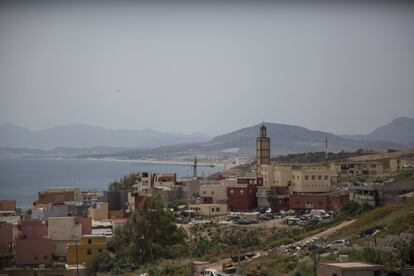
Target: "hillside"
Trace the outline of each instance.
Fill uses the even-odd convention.
[[[384,125],[377,128],[370,133],[366,135],[343,135],[344,138],[348,138],[361,141],[366,141],[370,140],[383,141],[399,144],[407,146],[414,146],[414,118],[404,117],[399,117]]]
[[[344,138],[327,132],[310,130],[299,126],[271,123],[265,123],[268,135],[271,139],[271,155],[277,155],[289,153],[316,152],[324,151],[325,145],[325,137],[328,137],[328,151],[332,152],[349,151],[354,151],[359,149],[392,148],[398,149],[402,147],[395,143],[372,141],[360,141]],[[222,157],[241,156],[247,156],[251,157],[255,155],[256,145],[256,140],[261,123],[250,127],[240,129],[227,134],[215,137],[208,141],[204,142],[161,147],[150,149],[143,149],[128,151],[112,155],[110,157],[143,158],[182,158],[189,157],[194,158],[194,155],[202,156],[218,156]]]
[[[81,124],[74,124],[33,131],[29,129],[9,124],[0,126],[0,147],[7,148],[20,148],[50,150],[56,148],[77,148],[75,149],[102,147],[106,147],[121,148],[118,150],[125,150],[129,148],[149,148],[182,143],[189,143],[205,141],[209,139],[207,135],[196,133],[187,135],[178,133],[165,133],[147,129],[140,130],[128,129],[107,129],[99,127]]]

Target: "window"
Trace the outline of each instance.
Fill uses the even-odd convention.
[[[219,212],[220,210],[220,208],[218,206],[216,209],[216,212]]]
[[[318,180],[321,180],[322,178],[322,176],[320,174],[318,177]]]
[[[244,190],[240,190],[240,194],[244,194]]]
[[[328,175],[325,175],[324,178],[326,180],[328,180]]]
[[[234,194],[234,190],[232,188],[230,191],[230,194]]]
[[[87,255],[91,255],[92,253],[91,249],[88,249],[87,251]]]
[[[88,244],[91,244],[92,242],[92,240],[90,239],[88,239]]]
[[[214,195],[215,193],[215,191],[211,191],[211,194]]]
[[[98,249],[98,252],[101,253],[102,253],[102,249]]]
[[[312,177],[312,180],[315,180],[315,175],[312,175],[311,179]]]
[[[308,180],[309,178],[309,176],[307,174],[305,177],[305,180]]]
[[[206,191],[203,191],[203,194],[206,194]]]

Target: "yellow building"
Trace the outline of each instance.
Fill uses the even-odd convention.
[[[223,183],[224,184],[208,184],[202,185],[201,184],[199,193],[200,197],[205,198],[212,198],[211,203],[218,203],[216,204],[226,203],[227,199],[227,185]]]
[[[262,165],[261,174],[263,178],[263,186],[266,187],[278,186],[289,187],[289,192],[304,193],[313,193],[328,192],[332,190],[337,182],[337,175],[336,170],[324,164],[271,164],[269,165]]]
[[[106,202],[101,202],[97,204],[96,208],[89,208],[88,211],[88,217],[91,217],[93,221],[94,220],[97,220],[108,219],[108,203]]]
[[[192,205],[189,205],[189,209],[195,211],[197,215],[204,216],[218,216],[225,215],[228,213],[227,204],[196,204]]]
[[[414,168],[414,157],[410,158],[394,158],[389,160],[389,164],[390,172],[393,173],[403,168]]]
[[[90,262],[98,253],[103,251],[106,247],[106,240],[105,236],[86,235],[81,237],[80,241],[76,244],[77,243],[71,243],[67,245],[67,260],[68,264],[86,264]]]
[[[306,169],[302,170],[292,170],[292,183],[290,187],[290,191],[294,193],[323,193],[332,191],[335,187],[337,180],[336,176],[337,176],[336,172],[329,170],[315,170]]]
[[[367,176],[382,176],[384,173],[384,165],[382,162],[374,161],[342,161],[340,162],[332,162],[330,165],[331,168],[337,172],[340,176],[345,177],[349,177],[362,175]]]

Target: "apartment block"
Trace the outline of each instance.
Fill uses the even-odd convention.
[[[293,194],[289,195],[289,209],[313,209],[334,210],[338,210],[345,202],[349,201],[349,197],[348,193],[342,193],[336,192],[334,193],[312,194]]]
[[[156,174],[154,180],[154,187],[165,187],[172,188],[176,185],[177,179],[176,174],[174,173],[159,173],[161,174]]]
[[[291,193],[324,193],[329,192],[333,190],[337,182],[337,173],[328,169],[322,170],[300,169],[302,170],[292,170],[292,177],[290,189]]]
[[[401,169],[406,168],[414,168],[414,157],[407,157],[403,158],[394,158],[389,160],[389,169],[391,173],[394,173]]]
[[[384,166],[383,162],[373,161],[342,161],[340,162],[332,162],[330,165],[331,168],[337,172],[340,177],[345,177],[366,176],[380,176],[384,175]]]
[[[76,217],[48,217],[48,238],[52,241],[53,247],[53,255],[60,257],[65,257],[67,253],[66,250],[67,243],[71,242],[75,240],[79,240],[82,234],[82,224],[78,223]]]
[[[248,184],[238,184],[232,185],[227,186],[227,200],[228,208],[233,211],[248,211],[253,209],[257,207],[257,199],[256,195],[257,191],[257,186]]]
[[[105,236],[86,235],[81,237],[79,242],[75,243],[69,243],[67,246],[67,260],[68,264],[87,264],[99,253],[103,251],[106,247],[106,240]]]
[[[200,196],[201,198],[203,203],[208,204],[226,204],[227,200],[227,191],[226,186],[223,182],[219,184],[209,184],[201,185],[200,188]]]

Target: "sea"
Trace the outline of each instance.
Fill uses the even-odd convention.
[[[102,159],[48,159],[44,158],[40,159],[30,158],[6,158],[0,160],[0,199],[15,199],[18,208],[27,209],[31,207],[33,201],[36,200],[38,191],[44,190],[48,187],[57,187],[62,186],[69,187],[78,187],[82,190],[97,190],[101,191],[106,190],[108,184],[112,181],[117,180],[126,175],[135,172],[143,171],[160,172],[172,172],[177,174],[177,177],[190,176],[194,173],[191,166],[187,164],[147,162],[143,161],[112,160]],[[223,170],[222,166],[209,167],[208,166],[198,168],[199,175],[209,175]]]

